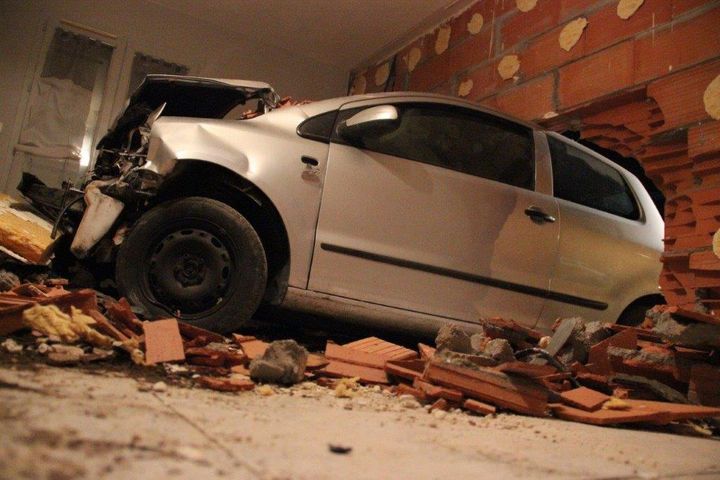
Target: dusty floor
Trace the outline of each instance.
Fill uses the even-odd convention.
[[[510,415],[479,417],[462,413],[432,414],[408,402],[367,388],[351,399],[336,398],[332,391],[307,383],[265,397],[257,392],[230,394],[171,386],[165,391],[143,391],[143,386],[158,379],[134,369],[110,368],[58,368],[42,364],[14,363],[5,359],[0,368],[0,479],[45,478],[56,480],[75,478],[333,478],[581,478],[585,479],[652,478],[720,478],[720,443],[716,440],[637,430],[594,427],[553,420]],[[351,452],[343,455],[330,452],[329,444],[353,447]]]

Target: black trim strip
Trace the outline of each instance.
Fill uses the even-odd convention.
[[[598,310],[605,310],[609,307],[607,303],[597,301],[584,298],[537,288],[482,276],[475,275],[463,272],[425,264],[367,252],[340,246],[324,243],[320,243],[323,250],[356,257],[368,260],[440,275],[466,281],[485,285],[566,303]]]

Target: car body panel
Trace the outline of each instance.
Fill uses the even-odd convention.
[[[558,245],[558,223],[536,224],[525,213],[525,209],[534,205],[557,217],[557,203],[551,196],[460,172],[337,143],[331,143],[309,288],[321,292],[419,312],[445,316],[467,321],[477,321],[481,316],[510,315],[526,324],[534,325],[543,306]],[[365,106],[418,100],[401,97],[364,100],[359,104]],[[541,149],[539,174],[543,188],[547,188],[548,165]],[[357,108],[358,102],[344,104],[342,109]]]
[[[327,144],[298,137],[294,129],[307,117],[298,108],[289,108],[274,111],[251,120],[237,121],[188,119],[173,117],[161,117],[153,127],[147,164],[143,167],[161,175],[168,175],[182,160],[202,160],[222,166],[253,183],[271,200],[283,220],[288,236],[292,258],[288,282],[291,286],[306,288],[308,279],[324,172],[328,148]],[[318,160],[318,166],[311,169],[301,161],[301,156],[310,156]]]

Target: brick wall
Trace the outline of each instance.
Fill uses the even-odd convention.
[[[709,104],[718,97],[708,89],[711,83],[720,83],[720,0],[646,0],[625,20],[618,13],[628,0],[541,0],[537,1],[481,0],[376,65],[351,72],[352,93],[398,90],[428,91],[459,96],[528,120],[533,120],[555,130],[579,130],[584,139],[639,160],[650,177],[666,195],[664,268],[660,281],[666,299],[672,304],[701,309],[720,315],[720,260],[711,252],[712,234],[720,228],[720,116]],[[588,23],[570,50],[560,47],[561,33],[580,18]],[[503,79],[498,67],[516,59],[520,65]]]

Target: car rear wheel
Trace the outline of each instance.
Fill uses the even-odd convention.
[[[116,265],[116,276],[119,290],[130,302],[143,308],[155,316],[173,316],[197,326],[224,333],[237,329],[255,313],[266,287],[267,269],[265,253],[260,239],[250,223],[239,213],[224,203],[203,197],[189,197],[167,202],[154,208],[142,216],[120,248]]]

